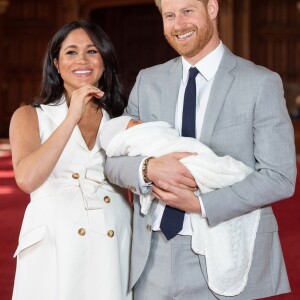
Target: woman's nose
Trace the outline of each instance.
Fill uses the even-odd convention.
[[[87,60],[87,58],[85,54],[78,54],[77,57],[77,62],[86,62]]]

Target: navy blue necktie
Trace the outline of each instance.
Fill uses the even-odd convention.
[[[195,137],[196,103],[196,85],[195,78],[199,72],[197,68],[191,67],[189,70],[189,77],[187,85],[185,90],[184,99],[182,121],[182,136]],[[169,240],[175,236],[182,230],[185,212],[173,207],[166,205],[163,214],[160,226],[161,231],[164,233],[165,237]]]

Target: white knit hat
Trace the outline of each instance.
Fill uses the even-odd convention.
[[[104,124],[100,130],[100,141],[101,147],[105,150],[107,150],[108,145],[113,138],[119,133],[124,131],[126,128],[129,122],[132,118],[129,116],[122,116],[111,119]]]

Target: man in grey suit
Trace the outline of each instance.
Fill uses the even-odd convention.
[[[252,300],[289,292],[290,288],[280,244],[277,223],[271,207],[272,203],[291,196],[294,192],[296,172],[296,163],[293,128],[286,107],[281,79],[277,74],[234,55],[223,45],[219,38],[217,28],[218,0],[155,0],[162,15],[165,36],[171,46],[181,55],[163,64],[142,70],[139,74],[124,113],[144,122],[162,120],[170,123],[181,132],[184,122],[185,90],[187,86],[189,69],[195,67],[200,71],[195,78],[196,89],[195,128],[195,137],[208,146],[219,156],[230,155],[251,167],[254,171],[241,182],[199,196],[194,193],[197,188],[194,179],[187,169],[178,160],[192,153],[186,152],[169,154],[158,158],[130,157],[107,158],[106,173],[110,181],[123,187],[128,187],[135,193],[133,235],[130,288],[134,288],[135,300],[155,300],[171,299],[190,300],[231,299]],[[191,244],[193,232],[190,215],[195,212],[206,218],[210,227],[261,208],[261,214],[255,240],[252,262],[241,289],[230,294],[216,291],[211,288],[207,273],[205,257],[192,251]],[[184,219],[180,232],[171,238],[161,231],[161,223],[166,209],[172,207],[183,213]],[[138,194],[148,194],[150,190],[155,196],[150,212],[145,216],[141,214]],[[223,278],[229,284],[234,282],[234,277]],[[239,244],[239,240],[232,240],[233,248]],[[227,256],[222,257],[226,265]],[[148,143],[146,137],[142,143]]]

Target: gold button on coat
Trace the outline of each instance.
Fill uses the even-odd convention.
[[[80,228],[78,231],[78,233],[80,236],[84,236],[86,232],[84,228]]]
[[[73,173],[72,176],[72,178],[77,179],[81,178],[79,177],[81,176],[77,173]]]
[[[152,226],[148,224],[146,227],[148,231],[151,231],[152,230]]]
[[[110,203],[110,197],[109,196],[105,196],[104,198],[104,202],[109,203]]]
[[[108,237],[113,237],[114,235],[114,231],[113,230],[109,230],[107,233]]]

